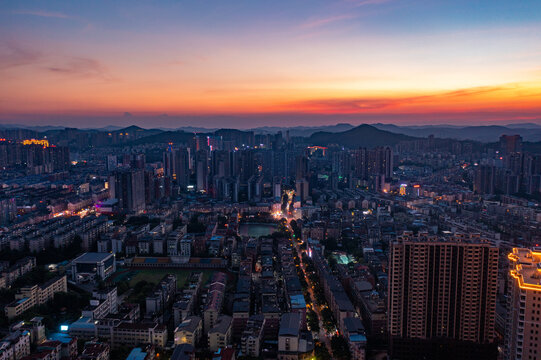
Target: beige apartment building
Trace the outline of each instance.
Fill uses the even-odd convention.
[[[64,276],[56,277],[41,285],[36,285],[24,287],[21,288],[19,294],[16,295],[16,300],[5,307],[5,313],[9,320],[22,314],[26,311],[37,305],[41,305],[53,299],[55,294],[61,292],[67,292],[67,279],[65,275]]]
[[[541,248],[528,249],[524,248],[514,248],[508,256],[510,264],[508,291],[508,316],[506,324],[505,337],[504,358],[511,360],[532,360],[541,358]]]
[[[444,236],[436,236],[421,233],[417,235],[406,232],[391,243],[389,266],[389,299],[388,308],[389,332],[393,347],[401,342],[405,351],[420,351],[402,343],[402,339],[417,339],[419,343],[433,338],[446,339],[455,342],[467,342],[487,345],[493,341],[498,267],[498,248],[476,234],[451,234]],[[404,358],[408,354],[400,354]]]
[[[208,335],[208,349],[214,352],[231,344],[231,340],[232,330],[231,326],[232,322],[232,317],[227,315],[222,315],[218,317],[218,318],[213,328],[209,330]]]
[[[133,323],[123,322],[113,328],[113,347],[117,348],[120,346],[128,346],[132,347],[149,344],[161,348],[165,347],[167,340],[167,328],[165,325],[154,323]]]
[[[175,345],[185,344],[189,344],[193,346],[196,346],[202,334],[202,319],[198,316],[189,316],[183,321],[178,325],[174,332],[174,341]]]

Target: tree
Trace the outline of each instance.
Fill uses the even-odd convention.
[[[173,230],[175,230],[179,227],[182,226],[182,219],[180,218],[176,218],[173,222]]]
[[[206,228],[206,227],[203,223],[199,222],[198,217],[199,216],[195,215],[190,219],[190,221],[187,226],[187,232],[190,233],[201,233],[205,232]]]
[[[316,312],[310,309],[307,315],[308,321],[308,325],[311,331],[315,332],[319,332],[320,330],[319,324],[319,320],[318,316]]]
[[[330,355],[328,350],[326,346],[320,342],[316,342],[315,345],[314,351],[316,359],[321,360],[329,360],[331,359],[331,355]]]
[[[334,256],[330,256],[328,260],[329,266],[332,269],[334,269],[337,263],[337,261],[335,257]]]
[[[325,248],[325,250],[331,252],[337,250],[338,247],[336,239],[332,237],[330,237],[321,242],[324,244]]]
[[[150,221],[149,217],[145,215],[141,215],[143,216],[133,216],[128,219],[127,224],[127,225],[138,226],[145,225],[149,223]]]
[[[122,295],[123,294],[130,289],[129,282],[127,281],[120,281],[115,285],[117,285],[117,289],[118,295]]]
[[[332,331],[334,330],[336,326],[334,318],[331,310],[327,307],[325,307],[321,312],[322,319],[323,325],[328,332]]]
[[[348,344],[347,340],[342,336],[340,335],[334,335],[331,339],[331,346],[334,358],[339,359],[350,359],[351,357],[351,353]]]

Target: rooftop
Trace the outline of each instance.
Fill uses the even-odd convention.
[[[127,360],[145,360],[147,355],[147,352],[145,352],[140,348],[134,348],[130,353],[126,359]]]
[[[226,333],[230,326],[232,321],[232,317],[227,315],[222,315],[218,318],[217,322],[213,328],[209,330],[209,334],[214,333]]]
[[[541,291],[541,249],[537,248],[532,249],[520,248],[513,248],[512,252],[508,256],[509,259],[513,267],[510,271],[510,275],[518,281],[519,286],[523,289],[528,290]]]
[[[113,255],[109,253],[96,253],[90,252],[82,255],[75,259],[74,262],[77,262],[82,263],[80,262],[94,263],[104,261],[106,260]]]
[[[279,336],[297,336],[299,335],[301,319],[299,313],[286,313],[281,316],[279,332]]]
[[[200,324],[202,320],[201,319],[200,317],[196,316],[188,316],[184,321],[180,323],[175,331],[181,331],[194,332]]]

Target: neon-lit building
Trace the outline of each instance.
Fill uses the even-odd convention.
[[[539,359],[541,355],[541,338],[539,333],[541,329],[541,247],[532,249],[520,248],[514,248],[508,256],[510,262],[508,294],[508,313],[505,334],[504,358],[512,360],[527,359]]]
[[[25,139],[27,140],[23,140],[22,143],[24,145],[40,145],[44,147],[44,148],[49,147],[49,143],[48,140],[44,139],[43,140],[31,139]]]

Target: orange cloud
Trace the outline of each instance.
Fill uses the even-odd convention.
[[[468,88],[436,93],[424,94],[413,96],[403,96],[390,94],[387,98],[383,96],[375,97],[338,97],[312,99],[284,104],[286,109],[318,113],[362,113],[369,112],[374,113],[403,111],[408,112],[455,111],[477,111],[485,109],[524,109],[528,108],[537,109],[541,107],[541,87],[528,84],[508,84],[500,86],[488,86]]]

